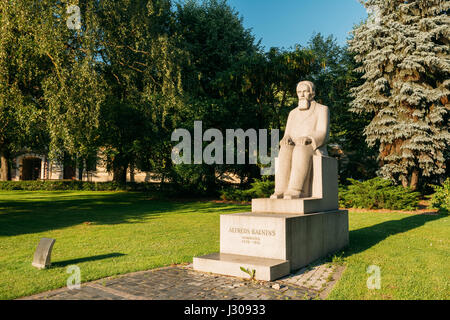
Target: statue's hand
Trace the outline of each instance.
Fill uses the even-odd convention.
[[[294,140],[294,144],[297,145],[310,145],[312,142],[311,138],[307,137],[298,137],[300,138],[295,138]]]
[[[290,137],[286,137],[286,135],[280,142],[280,146],[291,146],[289,145],[293,146],[294,144],[294,143]]]

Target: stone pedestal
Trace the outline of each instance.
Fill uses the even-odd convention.
[[[300,81],[296,89],[299,100],[298,107],[290,112],[281,144],[279,170],[277,160],[275,164],[275,190],[270,199],[252,199],[252,212],[220,216],[220,253],[201,257],[195,257],[193,262],[195,270],[231,275],[247,276],[241,268],[255,270],[255,278],[270,281],[281,277],[347,245],[348,241],[348,211],[338,209],[338,163],[336,159],[326,156],[326,141],[329,135],[330,116],[328,107],[317,103],[313,99],[315,94],[314,85],[311,81]]]
[[[303,198],[290,200],[262,198],[258,199],[252,199],[252,212],[283,213],[292,213],[296,214],[303,213],[309,213],[338,210],[338,164],[335,158],[324,156],[313,156],[312,174],[312,178],[307,184],[306,192],[308,196]]]
[[[328,254],[344,248],[348,243],[348,212],[344,210],[331,211],[309,214],[269,213],[241,213],[221,215],[220,220],[220,253],[194,258],[193,264],[195,270],[242,277],[248,277],[239,267],[255,270],[255,279],[271,281],[284,276]]]
[[[271,281],[282,277],[328,254],[339,250],[348,245],[348,212],[344,210],[338,210],[338,183],[337,160],[326,156],[313,156],[313,165],[308,186],[305,190],[306,197],[298,199],[287,200],[281,199],[252,199],[252,212],[221,215],[220,220],[220,253],[194,258],[193,264],[195,270],[242,277],[250,277],[239,268],[255,270],[255,278],[259,280],[266,280]]]

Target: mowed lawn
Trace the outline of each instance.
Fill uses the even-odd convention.
[[[243,206],[218,204],[210,202],[193,202],[187,203],[153,200],[147,195],[140,193],[112,192],[12,192],[0,192],[0,299],[10,299],[65,286],[70,274],[66,273],[68,265],[76,265],[80,268],[82,282],[125,273],[191,261],[193,256],[206,254],[219,249],[219,214],[243,211]],[[52,269],[39,270],[31,266],[35,249],[42,236],[56,239],[52,254]]]
[[[450,299],[450,217],[445,215],[420,215],[395,212],[391,213],[360,213],[351,211],[349,215],[350,235],[350,245],[340,256],[347,267],[341,279],[331,293],[328,299],[382,299],[386,300],[397,299],[419,300],[426,299]],[[374,283],[368,279],[375,273],[367,273],[368,266],[378,266],[380,273],[380,289],[368,289],[367,282]]]
[[[6,191],[0,193],[0,299],[11,299],[65,286],[70,275],[66,271],[68,266],[76,265],[80,268],[82,282],[135,271],[151,269],[176,263],[191,262],[193,256],[219,251],[219,214],[248,211],[250,206],[200,201],[183,202],[166,200],[154,200],[151,196],[140,193],[112,192],[42,192]],[[329,299],[449,299],[450,285],[450,224],[448,216],[415,215],[400,213],[366,213],[350,212],[350,247],[338,254],[334,261],[344,263],[347,267],[342,278],[330,294]],[[49,237],[57,239],[52,254],[52,268],[40,271],[31,265],[35,249],[41,237]],[[369,276],[365,271],[369,265],[379,266],[381,273],[381,290],[368,290],[366,283]]]

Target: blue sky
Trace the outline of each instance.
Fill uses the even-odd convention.
[[[367,15],[366,9],[362,6],[358,0],[228,0],[229,5],[237,10],[244,21],[245,28],[252,28],[252,32],[255,36],[256,40],[262,39],[262,45],[268,50],[271,46],[288,48],[297,44],[306,45],[314,32],[323,34],[325,36],[332,34],[337,40],[340,45],[345,44],[349,33],[352,29],[354,25],[365,19]]]

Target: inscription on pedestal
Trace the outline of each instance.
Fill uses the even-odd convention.
[[[241,236],[241,243],[244,244],[248,244],[261,245],[261,238],[264,237],[275,237],[276,235],[276,230],[258,229],[252,229],[240,227],[230,227],[228,230],[229,233],[242,235]]]
[[[226,253],[259,257],[264,257],[276,259],[285,259],[285,250],[281,249],[285,247],[284,228],[284,223],[278,219],[270,216],[261,217],[251,216],[242,217],[238,215],[231,215],[227,216],[221,216],[221,230],[220,234],[221,240],[221,252]]]

